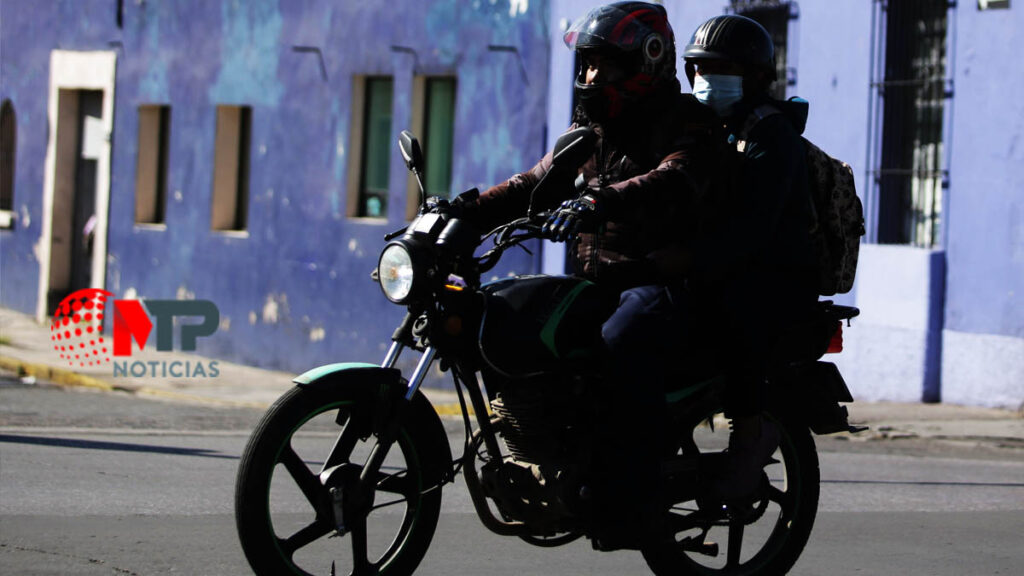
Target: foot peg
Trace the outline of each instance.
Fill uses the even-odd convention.
[[[717,557],[719,553],[719,546],[717,543],[704,541],[703,538],[692,537],[683,539],[678,543],[683,551],[692,552],[706,556],[713,557]]]

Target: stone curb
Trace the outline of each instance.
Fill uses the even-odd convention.
[[[0,356],[0,370],[11,372],[19,377],[30,376],[64,387],[84,387],[109,392],[121,392],[137,395],[198,404],[266,410],[272,403],[232,400],[179,392],[152,387],[128,385],[114,385],[102,379],[42,364],[29,362],[5,356]],[[437,412],[441,417],[462,417],[462,411],[458,402],[431,402]],[[423,390],[427,396],[446,394],[442,391]],[[469,411],[470,415],[475,415],[471,405]]]
[[[133,388],[115,386],[100,379],[70,371],[41,364],[32,363],[0,355],[0,368],[16,374],[20,377],[25,376],[31,376],[65,387],[79,386],[97,389],[105,391],[122,391],[135,392]]]

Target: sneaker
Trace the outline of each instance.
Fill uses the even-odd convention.
[[[733,419],[728,449],[721,458],[715,458],[709,474],[704,476],[705,488],[704,492],[720,500],[735,500],[748,497],[756,491],[761,484],[763,467],[772,461],[772,456],[780,441],[780,434],[776,425],[759,415]]]

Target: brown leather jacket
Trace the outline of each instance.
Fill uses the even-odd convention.
[[[696,230],[695,207],[709,188],[709,176],[712,171],[714,133],[719,123],[710,109],[698,103],[691,95],[675,93],[651,102],[635,117],[620,123],[625,129],[613,130],[592,124],[599,136],[595,152],[579,171],[584,176],[587,188],[601,199],[604,221],[594,230],[579,233],[573,245],[577,273],[614,289],[621,289],[648,284],[664,284],[680,282],[688,271],[692,236]],[[474,219],[487,230],[526,214],[534,187],[551,168],[552,153],[548,153],[535,167],[483,192],[471,212]],[[535,198],[535,211],[548,210],[577,195],[572,182],[576,175],[561,182],[546,182]]]

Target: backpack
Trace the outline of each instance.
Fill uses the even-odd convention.
[[[857,264],[861,236],[865,235],[865,222],[862,204],[856,192],[853,171],[848,164],[830,156],[806,138],[801,137],[806,149],[808,187],[811,198],[811,215],[810,238],[818,258],[819,280],[819,293],[826,296],[849,292],[853,286]],[[770,104],[757,107],[747,121],[741,133],[742,139],[737,141],[737,149],[743,151],[746,136],[758,121],[770,115],[782,113],[776,108]]]
[[[808,179],[812,210],[811,239],[819,257],[819,293],[826,296],[850,292],[854,282],[861,236],[865,235],[865,222],[862,204],[856,192],[852,168],[848,164],[830,156],[808,140],[803,138],[807,153]]]

